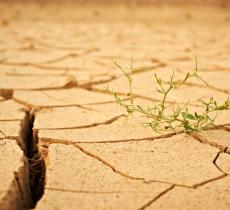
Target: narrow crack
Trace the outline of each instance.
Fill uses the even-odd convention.
[[[52,87],[36,88],[16,88],[13,90],[24,91],[39,91],[54,90],[69,89],[75,87],[77,87],[77,85],[75,81],[71,80],[72,81],[69,81],[65,84],[63,86],[57,87]],[[13,97],[11,96],[9,96],[11,97],[6,99],[9,99]]]
[[[41,73],[37,74],[36,72],[36,74],[32,73],[24,73],[14,72],[10,72],[10,71],[5,73],[6,76],[22,77],[27,77],[36,76],[40,76],[55,77],[53,76],[58,77],[68,76],[67,75],[68,71],[64,70],[62,70],[64,71],[58,74],[56,73]],[[39,70],[41,70],[40,68]]]
[[[184,132],[172,132],[174,133],[163,134],[158,136],[154,136],[136,139],[126,139],[114,140],[96,141],[74,141],[51,138],[43,137],[38,138],[44,143],[56,143],[68,145],[69,144],[71,145],[77,143],[82,143],[89,144],[96,143],[98,144],[109,143],[113,144],[118,143],[133,142],[148,141],[152,141],[158,139],[162,139],[169,138],[175,135],[177,135],[182,133]],[[39,132],[40,129],[36,130]]]
[[[147,72],[158,69],[161,67],[163,67],[168,66],[164,63],[157,62],[159,63],[155,63],[157,64],[152,66],[147,66],[135,68],[133,70],[133,74],[140,74],[146,72]]]
[[[215,165],[218,170],[221,171],[223,174],[228,175],[228,173],[225,172],[224,170],[221,169],[216,162],[219,157],[220,154],[223,153],[222,151],[219,151],[215,157],[213,161],[213,164]],[[224,152],[225,152],[225,151]]]
[[[194,185],[193,188],[195,189],[204,185],[208,183],[216,181],[221,179],[225,177],[226,175],[227,177],[227,174],[223,174],[217,177],[212,178],[208,180],[202,182]]]
[[[82,88],[88,90],[92,89],[92,86],[95,85],[101,84],[108,83],[118,78],[114,76],[110,76],[110,78],[102,80],[89,82],[84,83],[80,85],[77,86],[80,88]]]
[[[201,88],[214,90],[220,92],[227,94],[230,94],[230,91],[229,91],[225,89],[221,89],[216,87],[212,85],[210,86],[206,86],[198,84],[191,82],[186,82],[185,85],[190,86],[188,87],[192,86]]]
[[[153,98],[145,96],[144,96],[137,94],[133,93],[132,95],[133,97],[142,99],[147,100],[153,102],[162,102],[160,101],[162,100]],[[111,95],[111,94],[108,90],[104,89],[104,90],[99,88],[93,87],[94,86],[87,88],[85,88],[85,89],[96,92],[101,93],[107,94]],[[128,96],[128,93],[116,91],[117,94],[123,96]],[[167,101],[167,103],[172,104],[173,104],[175,103],[171,101]]]
[[[4,137],[3,138],[7,137],[6,136],[6,135],[1,129],[0,132]]]
[[[114,117],[108,120],[106,120],[103,122],[97,123],[93,123],[88,125],[82,126],[64,127],[56,128],[39,128],[35,130],[61,130],[66,129],[64,130],[75,129],[80,129],[94,127],[101,125],[107,125],[112,123],[122,117],[126,117],[126,115],[125,114],[121,114],[119,115]]]
[[[185,85],[190,87],[191,86],[202,88],[207,89],[209,89],[221,92],[226,94],[230,94],[230,91],[226,89],[222,89],[217,87],[213,85],[208,85],[210,86],[195,83],[193,82],[186,82]],[[177,69],[180,73],[184,73],[184,72],[178,69]],[[213,72],[212,70],[211,72]]]
[[[97,111],[99,110],[95,109],[87,107],[87,106],[96,105],[101,105],[115,103],[115,100],[111,100],[102,102],[96,102],[80,104],[69,104],[63,105],[65,104],[59,105],[37,105],[29,103],[23,100],[21,100],[13,96],[12,95],[12,99],[16,102],[25,106],[30,109],[34,108],[38,109],[49,108],[69,107],[78,107],[86,110]],[[43,89],[41,93],[50,98],[53,100],[60,102],[65,102],[67,101],[60,100],[49,95],[49,94],[42,92],[44,91]],[[124,98],[126,99],[122,99],[125,101],[129,100],[129,98]],[[93,92],[92,90],[91,92]]]
[[[227,174],[223,174],[219,176],[212,178],[191,186],[182,184],[173,183],[165,181],[157,180],[150,180],[146,181],[145,178],[141,177],[135,177],[125,173],[121,171],[116,169],[117,168],[102,158],[84,149],[82,146],[75,142],[66,141],[64,142],[60,141],[56,141],[54,142],[46,142],[48,145],[45,146],[48,147],[49,144],[57,143],[60,143],[66,145],[70,145],[74,146],[80,150],[80,151],[89,156],[96,159],[108,167],[114,172],[118,174],[123,177],[133,180],[137,180],[141,181],[146,184],[155,183],[169,184],[175,186],[177,186],[190,189],[195,189],[206,184],[220,179],[225,177],[226,175]]]
[[[69,58],[76,58],[80,56],[78,53],[68,53],[68,54],[61,56],[57,58],[54,58],[54,59],[41,62],[38,63],[40,64],[51,64],[65,60]]]
[[[14,97],[12,97],[13,100],[18,103],[28,108],[28,109],[32,109],[37,111],[36,112],[42,109],[49,108],[53,108],[68,107],[76,107],[84,109],[84,110],[97,111],[97,110],[87,107],[84,105],[73,104],[65,105],[52,105],[54,106],[44,105],[40,106],[40,105],[37,106],[24,101],[18,99]],[[89,105],[93,105],[95,104],[91,104]]]
[[[93,52],[99,51],[99,49],[97,48],[91,48],[93,49],[88,49],[81,53],[69,53],[54,59],[41,62],[37,63],[40,64],[51,64],[59,62],[65,60],[69,58],[76,58],[89,54]]]
[[[159,199],[164,195],[170,191],[176,186],[174,185],[171,186],[159,194],[151,200],[138,209],[139,210],[143,210],[150,206],[150,205]]]
[[[134,180],[140,180],[144,181],[144,178],[140,178],[131,176],[122,172],[118,170],[112,165],[100,157],[96,155],[91,153],[92,152],[87,151],[81,146],[79,144],[75,143],[76,144],[71,144],[74,146],[84,153],[85,154],[95,159],[96,159],[101,162],[108,167],[112,169],[112,171],[113,171],[118,174],[124,177]]]
[[[230,153],[227,149],[227,147],[216,143],[217,142],[212,142],[208,140],[208,139],[201,135],[196,133],[197,134],[193,134],[192,136],[193,138],[201,143],[207,144],[213,147],[220,149],[220,151],[225,152],[230,154]]]
[[[19,119],[0,119],[0,122],[10,122],[17,121],[21,121],[21,119],[17,118]]]
[[[146,96],[133,93],[132,96],[135,98],[143,99],[148,101],[155,102],[161,102],[161,100],[159,99],[153,98]],[[87,90],[96,92],[101,93],[107,94],[111,95],[111,94],[108,90],[104,89],[101,89],[93,86],[88,88],[86,87],[82,87]],[[165,102],[168,103],[166,104],[173,105],[178,104],[178,102],[169,100]],[[202,107],[202,105],[194,103],[197,101],[193,101],[195,102],[192,102],[189,104],[195,107]],[[123,96],[128,96],[128,93],[116,91],[117,94]]]
[[[48,106],[51,107],[64,107],[79,106],[82,108],[84,106],[89,105],[93,105],[108,104],[117,102],[114,100],[107,100],[109,101],[97,102],[86,103],[74,104],[60,105]],[[44,91],[41,91],[42,94],[55,101],[60,102],[67,103],[68,101],[66,100],[62,100],[64,99],[57,98],[51,95]],[[81,89],[85,90],[86,89],[79,86],[78,87],[81,91]],[[129,98],[128,98],[124,100],[129,100]],[[16,97],[15,100],[18,100]],[[92,92],[94,91],[89,91]],[[24,103],[26,103],[25,101]]]
[[[170,138],[170,137],[184,133],[186,133],[182,130],[175,132],[174,131],[170,133],[162,134],[156,136],[152,136],[141,138],[136,138],[122,139],[114,140],[88,141],[73,141],[60,139],[56,138],[40,137],[39,138],[42,142],[47,143],[56,143],[68,145],[69,144],[82,143],[89,144],[96,143],[98,144],[109,143],[113,144],[114,143],[136,142],[145,141],[152,141],[158,139],[163,139]],[[65,128],[49,129],[51,128],[45,129],[39,129],[41,128],[37,129],[36,130],[38,134],[39,130],[51,130],[49,131],[56,130],[65,130],[69,128]],[[219,126],[215,126],[205,129],[206,130],[223,129],[222,125],[217,125]],[[227,147],[224,147],[223,150],[226,154],[227,152]],[[82,129],[86,128],[87,129],[89,127],[80,127],[75,129]],[[205,143],[202,141],[197,139],[193,136],[191,136],[197,140],[201,143]],[[91,109],[94,111],[97,111],[95,110]],[[85,107],[80,107],[83,108]],[[113,123],[112,121],[111,123]]]
[[[66,51],[66,50],[70,51],[75,50],[85,49],[81,47],[70,47],[62,46],[58,46],[48,43],[46,43],[40,40],[30,37],[28,38],[27,38],[26,42],[27,42],[34,47],[31,49],[35,49],[39,47],[43,49],[43,48],[46,49],[46,48],[48,49],[52,48],[50,49],[62,50]]]
[[[55,67],[44,65],[42,65],[38,63],[22,62],[7,62],[3,60],[2,62],[0,59],[0,64],[4,66],[4,65],[7,66],[15,66],[20,67],[18,66],[35,67],[41,69],[49,70],[53,71],[51,70],[58,70],[63,71],[63,69],[69,71],[73,71],[82,70],[82,68],[80,67],[68,67],[62,66],[64,67],[59,67],[55,66]]]
[[[60,188],[48,187],[46,187],[46,190],[56,191],[65,192],[78,193],[93,194],[110,194],[125,193],[137,193],[137,191],[126,191],[128,190],[120,191],[94,191],[78,190],[64,189]],[[148,191],[138,191],[138,193],[145,193]]]

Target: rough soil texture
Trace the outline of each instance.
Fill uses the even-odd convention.
[[[211,84],[211,88],[194,80],[171,94],[166,102],[168,107],[178,103],[182,103],[189,99],[191,103],[190,108],[197,111],[201,109],[199,99],[204,100],[212,96],[222,103],[230,94],[230,13],[228,8],[222,8],[228,1],[223,1],[220,7],[186,5],[172,6],[153,5],[149,6],[121,5],[88,5],[80,6],[74,3],[58,4],[51,3],[45,4],[28,3],[24,5],[11,1],[0,4],[0,210],[36,209],[41,210],[67,210],[71,209],[88,210],[195,210],[230,210],[230,110],[225,111],[217,116],[216,122],[218,126],[193,135],[168,131],[158,133],[140,125],[148,119],[139,113],[130,118],[124,110],[114,103],[114,98],[107,86],[126,98],[128,93],[128,81],[114,64],[115,60],[128,70],[132,56],[134,69],[133,82],[133,92],[136,102],[147,106],[159,101],[161,97],[154,87],[154,73],[167,80],[173,67],[179,80],[188,71],[195,68],[194,54],[198,59],[199,67],[203,69],[202,75]]]

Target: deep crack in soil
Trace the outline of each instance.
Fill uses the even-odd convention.
[[[26,119],[23,123],[21,131],[22,143],[24,146],[20,145],[28,161],[29,165],[28,164],[29,170],[29,181],[30,191],[31,195],[26,197],[31,200],[27,202],[31,204],[30,205],[25,207],[25,209],[30,209],[35,207],[37,202],[42,196],[44,191],[45,177],[45,163],[38,146],[38,140],[34,134],[33,136],[33,130],[34,116],[33,111],[31,111],[27,113],[28,117]]]

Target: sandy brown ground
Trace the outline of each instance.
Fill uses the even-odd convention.
[[[198,59],[199,67],[205,69],[202,73],[213,89],[194,81],[186,85],[180,90],[169,96],[169,103],[182,103],[188,99],[192,102],[192,108],[199,111],[199,100],[213,96],[219,101],[225,100],[230,94],[230,11],[219,7],[171,6],[130,6],[118,5],[109,6],[66,4],[34,4],[0,3],[0,169],[0,210],[10,209],[65,210],[69,209],[90,210],[132,210],[137,209],[170,210],[226,210],[230,209],[230,109],[218,115],[216,123],[221,126],[215,129],[207,130],[193,136],[168,131],[160,134],[141,126],[141,122],[147,120],[142,116],[127,117],[126,112],[114,103],[114,97],[106,90],[107,86],[123,95],[128,94],[128,85],[126,80],[114,64],[115,60],[125,68],[129,66],[132,56],[134,69],[133,83],[133,92],[138,103],[149,105],[161,99],[154,89],[153,77],[155,72],[166,79],[174,67],[179,77],[195,67],[194,54]]]

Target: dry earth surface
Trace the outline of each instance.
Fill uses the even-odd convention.
[[[114,103],[114,98],[106,88],[107,86],[125,96],[128,92],[128,82],[114,64],[114,60],[124,67],[128,67],[132,56],[134,69],[133,84],[133,92],[138,103],[148,105],[161,100],[154,88],[153,75],[157,73],[164,78],[168,78],[174,67],[179,78],[195,66],[194,55],[198,57],[199,65],[204,69],[202,74],[213,87],[208,87],[195,81],[188,83],[169,97],[168,104],[182,103],[188,99],[192,102],[192,109],[199,110],[199,100],[213,96],[219,101],[225,100],[230,94],[230,13],[228,8],[184,6],[143,6],[139,7],[120,5],[107,6],[70,4],[30,4],[6,3],[0,2],[0,9],[0,210],[14,210],[35,208],[37,210],[66,210],[71,209],[86,210],[207,210],[230,210],[230,110],[226,110],[217,117],[218,128],[206,130],[198,134],[190,136],[183,133],[177,134],[169,130],[161,134],[140,126],[146,119],[141,115],[127,116],[126,112]]]

